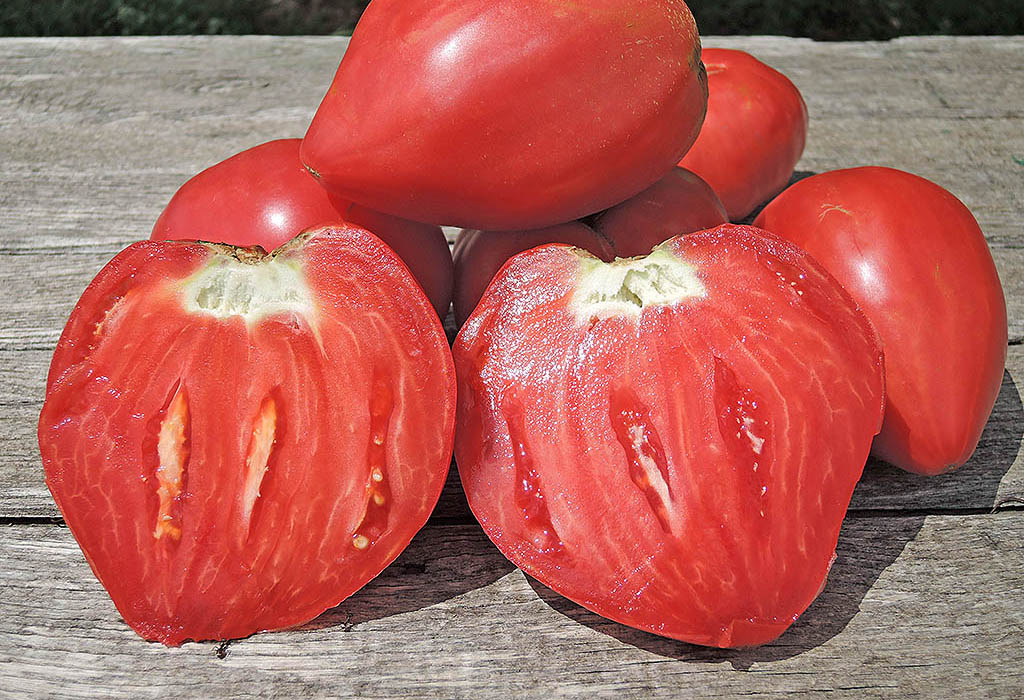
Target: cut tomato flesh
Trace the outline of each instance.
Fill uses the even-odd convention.
[[[445,336],[431,305],[397,257],[373,236],[352,226],[307,233],[272,254],[201,243],[147,242],[132,245],[104,269],[79,301],[55,353],[39,433],[48,485],[93,568],[128,623],[144,637],[175,645],[186,639],[232,638],[306,622],[363,586],[400,553],[427,518],[440,493],[450,460],[454,415],[454,376]]]
[[[843,517],[882,417],[881,351],[870,325],[839,285],[801,250],[748,227],[725,227],[672,239],[646,258],[604,263],[569,247],[542,247],[515,257],[497,277],[456,340],[454,350],[460,388],[456,457],[471,508],[499,549],[528,574],[600,615],[652,632],[704,645],[739,646],[763,643],[780,635],[818,594],[831,562]]]

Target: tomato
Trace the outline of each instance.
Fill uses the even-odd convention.
[[[877,328],[885,349],[887,397],[885,422],[872,450],[877,456],[910,472],[934,475],[964,464],[974,451],[999,393],[1007,350],[1007,320],[1005,302],[997,271],[983,234],[969,210],[951,193],[921,177],[889,168],[865,167],[821,173],[794,184],[767,206],[756,223],[794,242],[815,257],[848,289]]]
[[[611,241],[618,257],[642,256],[648,254],[654,246],[673,236],[711,228],[728,221],[725,209],[712,188],[697,175],[685,169],[676,167],[652,186],[633,197],[601,213],[593,222],[594,229]]]
[[[808,125],[807,109],[798,88],[785,76],[743,51],[710,48],[703,51],[702,58],[707,68],[709,93],[707,115],[701,131],[692,147],[679,162],[680,166],[691,170],[707,181],[719,196],[732,220],[740,220],[786,186],[804,149]]]
[[[571,222],[550,227],[525,231],[483,231],[466,229],[460,232],[453,249],[455,269],[454,313],[456,322],[461,325],[473,310],[493,277],[507,260],[516,254],[534,247],[551,243],[564,243],[584,249],[604,260],[611,260],[616,256],[608,241],[589,227],[579,222]]]
[[[752,227],[725,226],[672,239],[643,258],[604,263],[567,245],[540,247],[516,256],[500,271],[458,336],[453,349],[459,384],[455,457],[470,506],[494,544],[527,574],[598,614],[641,629],[698,644],[727,647],[760,644],[779,636],[821,591],[833,557],[842,520],[881,420],[883,388],[881,351],[871,325],[838,283],[803,251]]]
[[[175,646],[185,640],[234,638],[306,622],[361,588],[398,555],[428,518],[444,483],[452,449],[455,400],[454,372],[445,334],[430,304],[395,253],[365,230],[346,226],[308,232],[267,255],[260,249],[181,241],[144,241],[123,250],[95,277],[75,308],[53,355],[39,427],[39,443],[48,485],[74,537],[126,622],[144,638]]]
[[[282,139],[265,143],[237,154],[203,171],[186,182],[175,194],[156,222],[151,236],[153,240],[204,240],[240,246],[260,246],[267,250],[273,250],[306,229],[346,221],[370,230],[398,253],[425,291],[440,316],[446,315],[451,301],[453,278],[453,267],[447,242],[440,227],[405,220],[357,206],[325,191],[299,162],[299,139]]]
[[[347,199],[409,219],[486,230],[510,230],[539,228],[580,218],[613,205],[648,187],[679,161],[696,136],[705,111],[707,94],[697,29],[683,0],[592,0],[586,3],[474,0],[440,4],[432,0],[374,0],[361,17],[335,77],[303,140],[301,158],[328,188]]]

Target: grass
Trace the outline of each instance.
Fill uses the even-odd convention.
[[[326,34],[350,32],[367,0],[28,0],[3,0],[0,10],[0,36],[164,35],[168,34]],[[930,34],[997,35],[1024,34],[1024,2],[1017,0],[823,0],[691,0],[690,5],[702,34],[773,34],[809,37],[820,40],[854,40],[887,39],[902,35]]]

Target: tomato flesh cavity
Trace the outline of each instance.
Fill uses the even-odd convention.
[[[671,239],[646,257],[604,263],[577,249],[555,246],[534,249],[514,257],[496,277],[457,338],[453,349],[459,383],[456,459],[471,508],[496,546],[529,575],[600,615],[654,633],[699,644],[724,647],[764,644],[780,635],[820,592],[834,556],[840,525],[881,420],[883,393],[881,352],[872,327],[847,294],[813,259],[792,245],[751,227],[726,226]]]
[[[393,560],[425,522],[439,495],[450,461],[454,422],[454,373],[444,333],[427,299],[394,253],[364,229],[342,226],[308,232],[274,252],[184,241],[148,241],[129,246],[102,270],[77,304],[54,354],[38,433],[48,486],[92,568],[128,624],[144,638],[175,646],[186,640],[236,638],[304,623],[354,593]]]
[[[916,175],[889,168],[863,167],[822,173],[802,180],[784,191],[765,208],[755,222],[802,247],[823,264],[855,298],[876,327],[886,352],[887,417],[872,452],[898,468],[925,475],[943,474],[964,464],[973,455],[1000,392],[1007,350],[1007,318],[1004,291],[983,233],[968,208],[944,188]]]

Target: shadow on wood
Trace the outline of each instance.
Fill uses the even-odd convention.
[[[909,473],[875,459],[869,460],[864,475],[852,499],[851,512],[864,508],[919,511],[927,508],[930,512],[975,507],[980,503],[992,508],[997,507],[1001,499],[1024,497],[1022,492],[999,494],[1000,484],[1014,462],[1024,438],[1024,406],[1013,376],[1006,369],[995,406],[974,454],[964,466],[950,473],[933,477],[925,477]]]
[[[298,629],[319,629],[340,625],[345,630],[365,622],[419,610],[493,583],[515,569],[489,541],[480,526],[475,521],[472,525],[442,526],[428,525],[421,530],[402,554],[374,580],[340,604]]]
[[[975,456],[961,470],[945,476],[928,478],[909,474],[885,465],[871,465],[857,490],[888,488],[905,507],[889,512],[877,509],[861,511],[851,508],[843,524],[837,547],[837,557],[824,590],[792,627],[774,642],[759,648],[728,650],[701,647],[647,633],[607,620],[564,598],[530,577],[528,581],[540,598],[554,610],[588,627],[625,643],[661,656],[688,661],[729,662],[735,669],[746,670],[756,663],[787,659],[818,647],[842,632],[858,612],[861,603],[883,571],[898,559],[906,546],[919,532],[928,513],[913,508],[915,490],[939,487],[954,493],[961,489],[970,489],[994,499],[1001,480],[1015,460],[1024,432],[1024,410],[1019,392],[1011,375],[1006,371],[994,414],[986,428]],[[938,515],[943,509],[931,509]]]

